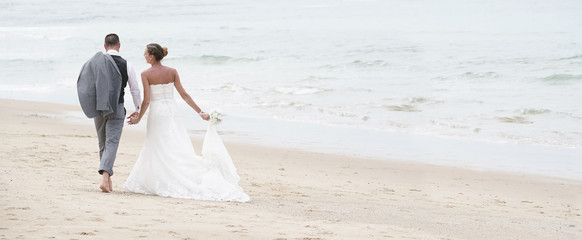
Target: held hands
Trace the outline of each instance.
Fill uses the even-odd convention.
[[[138,119],[139,114],[138,112],[134,112],[129,116],[126,118],[130,120],[127,123],[130,125],[134,125],[138,123],[139,123],[140,119]]]

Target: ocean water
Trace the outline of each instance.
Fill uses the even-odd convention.
[[[156,42],[170,49],[164,64],[177,68],[185,87],[204,110],[217,108],[226,114],[226,120],[219,126],[225,140],[239,141],[356,156],[450,165],[477,169],[519,172],[582,179],[582,2],[575,0],[539,1],[533,0],[448,0],[274,1],[249,0],[179,1],[160,2],[150,0],[113,3],[74,0],[1,0],[0,9],[0,98],[18,99],[77,104],[76,81],[81,65],[96,52],[103,50],[103,37],[110,32],[119,33],[122,43],[121,54],[133,64],[138,73],[148,67],[143,58],[143,50],[148,43]],[[180,111],[193,135],[200,135],[205,125],[183,104]],[[131,106],[131,98],[126,98],[126,106]]]

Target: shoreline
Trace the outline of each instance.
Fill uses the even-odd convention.
[[[0,152],[4,157],[0,162],[4,173],[0,178],[0,209],[4,210],[0,218],[0,239],[75,238],[81,239],[114,237],[122,234],[128,238],[213,239],[512,239],[573,239],[582,237],[582,181],[536,175],[490,171],[478,171],[462,168],[409,162],[360,158],[274,147],[267,147],[238,142],[225,142],[241,177],[240,185],[251,197],[251,202],[245,204],[177,199],[136,194],[125,191],[121,187],[135,161],[143,143],[145,132],[138,129],[124,128],[113,177],[114,193],[102,194],[97,187],[100,179],[95,169],[98,165],[97,140],[91,121],[87,119],[88,124],[71,123],[59,117],[66,111],[80,111],[79,106],[0,99],[2,126],[0,130]],[[199,153],[202,139],[193,138],[194,149]]]
[[[459,137],[392,131],[381,131],[377,129],[365,129],[346,126],[337,126],[277,119],[257,118],[228,114],[227,119],[218,128],[224,141],[236,144],[243,143],[257,147],[274,148],[283,147],[301,151],[351,157],[355,158],[397,162],[412,162],[420,164],[455,167],[478,171],[499,172],[503,173],[536,175],[582,181],[582,162],[578,160],[582,153],[582,149],[569,147],[534,144],[523,144],[507,142],[495,142]],[[197,116],[193,116],[190,107],[177,99],[179,115],[192,138],[202,139],[206,126]],[[74,104],[45,102],[49,104],[64,104],[71,110],[52,117],[63,118],[69,123],[88,125],[92,127],[93,123],[84,116],[80,108]],[[145,131],[145,124],[134,126],[125,125],[124,130],[136,130]]]

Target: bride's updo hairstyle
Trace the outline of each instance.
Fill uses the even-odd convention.
[[[161,47],[159,44],[155,43],[151,43],[147,45],[147,50],[148,54],[152,55],[155,57],[156,61],[161,61],[168,53],[168,51],[166,47]]]

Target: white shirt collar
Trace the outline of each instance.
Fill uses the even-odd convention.
[[[119,52],[115,50],[111,49],[106,52],[106,53],[110,55],[112,55],[119,56]]]

